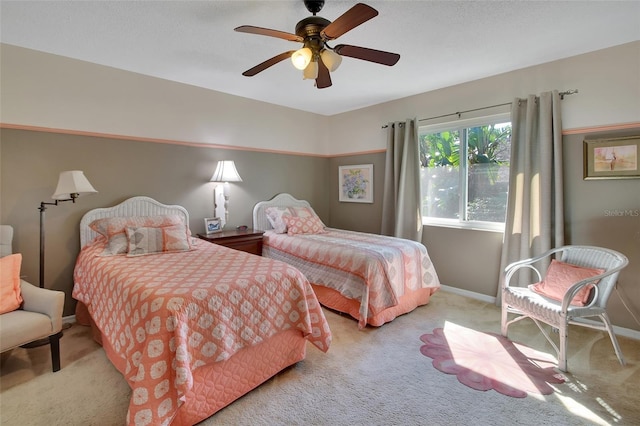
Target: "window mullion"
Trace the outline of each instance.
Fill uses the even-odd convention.
[[[467,156],[468,148],[468,129],[466,128],[459,129],[460,138],[459,181],[459,189],[460,193],[459,204],[459,215],[460,221],[465,222],[468,220],[467,204],[468,204],[468,154]]]

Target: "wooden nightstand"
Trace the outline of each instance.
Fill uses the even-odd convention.
[[[209,242],[260,256],[262,255],[263,237],[264,231],[255,231],[251,229],[245,230],[224,230],[220,232],[209,234],[196,234],[199,238]]]

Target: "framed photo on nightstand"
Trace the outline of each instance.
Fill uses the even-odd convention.
[[[206,234],[211,234],[223,231],[222,230],[221,219],[217,217],[215,218],[206,218],[204,219],[205,223],[205,226]]]

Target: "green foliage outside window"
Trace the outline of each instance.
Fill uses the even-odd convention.
[[[502,123],[433,133],[425,133],[419,135],[423,202],[423,215],[431,217],[464,220],[495,222],[504,222],[505,218],[509,172],[511,129],[510,123]],[[467,172],[461,177],[460,169]],[[467,154],[461,158],[461,150]],[[461,197],[467,197],[461,204]]]

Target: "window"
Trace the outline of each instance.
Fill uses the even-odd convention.
[[[423,126],[419,128],[422,212],[425,224],[436,224],[463,227],[474,227],[485,229],[503,230],[506,212],[510,157],[511,126],[509,113],[494,116],[429,126]]]

